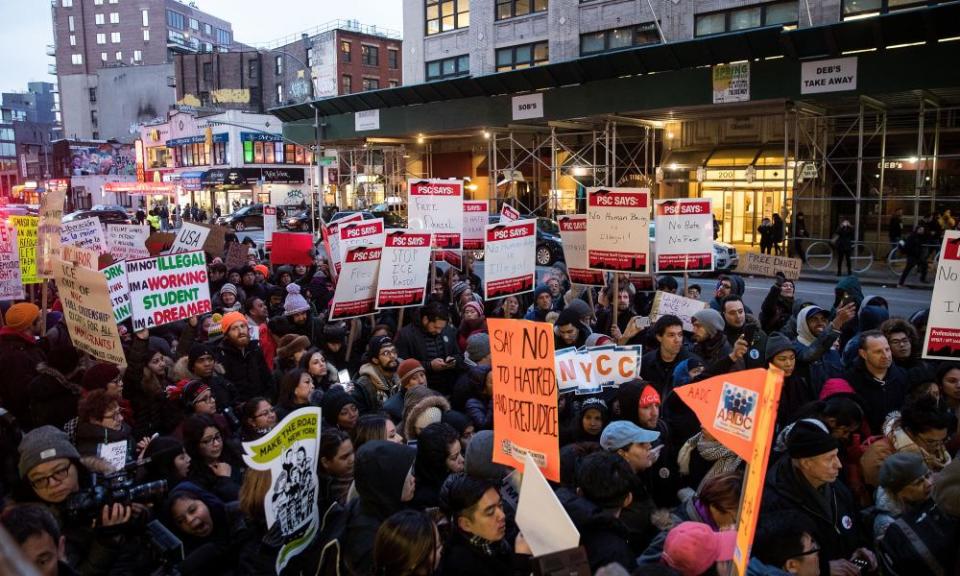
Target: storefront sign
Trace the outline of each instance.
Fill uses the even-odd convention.
[[[102,253],[107,251],[105,238],[104,240],[103,228],[98,217],[91,217],[89,218],[63,223],[61,229],[61,244],[72,245],[96,251],[98,253]]]
[[[587,229],[587,250],[588,268],[596,270],[642,273],[649,272],[649,240],[650,192],[648,188],[588,188]]]
[[[113,257],[118,260],[129,260],[145,258],[151,256],[145,245],[150,234],[150,229],[148,225],[128,225],[108,224],[106,238],[108,250]]]
[[[544,116],[543,93],[539,92],[533,94],[517,96],[512,97],[512,119],[517,120],[541,118]]]
[[[670,315],[677,316],[683,322],[683,330],[693,332],[692,318],[695,313],[706,308],[707,303],[705,302],[688,298],[667,292],[657,290],[651,307],[650,318],[650,322],[655,323],[661,316]]]
[[[49,183],[46,192],[42,195],[40,203],[37,250],[37,273],[40,278],[53,278],[53,261],[59,257],[61,238],[62,219],[67,183],[59,184]]]
[[[35,216],[10,216],[10,222],[16,227],[22,283],[25,285],[41,283],[37,273],[37,262],[36,258],[37,250],[39,218]]]
[[[134,331],[166,324],[211,312],[211,306],[206,261],[202,250],[173,255],[130,261],[126,265],[132,309]]]
[[[931,299],[930,314],[924,341],[923,357],[927,359],[954,360],[960,359],[960,245],[960,231],[945,231],[939,261],[936,270],[935,283]]]
[[[429,234],[395,231],[387,235],[382,254],[378,277],[376,303],[378,309],[422,306],[426,296],[426,287],[429,281],[429,271],[431,255],[431,239]]]
[[[749,252],[744,252],[741,256],[737,269],[738,274],[771,277],[776,277],[777,273],[782,273],[786,278],[794,281],[799,279],[802,265],[802,261],[798,258],[794,258]]]
[[[708,272],[714,270],[713,253],[713,216],[711,210],[711,199],[689,199],[661,200],[656,202],[655,223],[656,248],[655,252],[656,272]]]
[[[463,182],[459,180],[425,180],[409,179],[408,184],[408,219],[410,230],[433,233],[434,249],[460,250],[462,246],[463,214]]]
[[[17,231],[15,226],[10,223],[0,220],[0,300],[15,300],[24,298],[24,293],[21,269],[19,259],[19,249],[17,241]]]
[[[63,307],[64,318],[74,347],[100,360],[121,366],[125,365],[126,361],[111,303],[106,278],[100,271],[85,268],[57,258],[54,263],[53,273]]]
[[[119,323],[132,316],[132,307],[130,303],[129,288],[126,271],[126,263],[123,261],[119,261],[103,269],[102,272],[106,278],[108,285],[109,294],[114,314],[114,320]]]
[[[354,112],[355,124],[355,131],[359,132],[361,131],[380,130],[380,111],[379,109]]]
[[[585,214],[559,216],[558,221],[567,271],[571,283],[590,286],[603,286],[605,281],[603,272],[588,269],[586,248],[587,218]]]
[[[205,242],[210,230],[189,222],[183,222],[181,229],[177,232],[176,239],[170,251],[173,254],[185,252],[191,252],[203,249]]]
[[[377,284],[382,252],[382,248],[374,248],[361,246],[345,251],[342,272],[338,280],[333,300],[331,304],[329,321],[375,314]]]
[[[485,270],[483,282],[484,292],[487,299],[502,298],[511,295],[533,291],[536,273],[536,220],[520,220],[509,224],[491,224],[486,227],[486,237],[484,262]]]
[[[858,60],[856,56],[852,57],[802,62],[801,81],[801,94],[808,94],[843,91],[856,90],[857,86],[857,72]]]
[[[748,61],[739,63],[714,65],[712,69],[713,99],[713,104],[750,101],[750,65]]]
[[[261,182],[283,184],[304,184],[305,173],[303,168],[232,168],[230,169],[214,169],[204,172],[201,179],[203,184],[216,185],[226,184],[231,185],[238,185],[255,184]]]
[[[463,204],[463,250],[483,250],[484,246],[485,229],[488,223],[488,201],[484,200],[480,201],[467,201],[465,200]]]

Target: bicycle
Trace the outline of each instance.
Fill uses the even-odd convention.
[[[906,266],[907,262],[907,258],[899,244],[891,249],[887,255],[886,259],[889,270],[894,276],[899,278]],[[939,261],[940,249],[940,245],[924,245],[924,247],[930,249],[926,258],[928,270],[935,270],[936,266]]]
[[[812,243],[807,247],[806,254],[807,267],[817,271],[823,271],[829,269],[834,264],[835,250],[829,241],[821,240]],[[874,259],[874,254],[871,248],[865,242],[854,242],[853,247],[853,252],[851,256],[851,272],[855,274],[863,274],[871,269]]]

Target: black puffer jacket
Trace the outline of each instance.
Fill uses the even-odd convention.
[[[429,387],[446,395],[451,394],[455,381],[464,368],[463,355],[457,344],[457,333],[449,324],[438,336],[432,336],[425,331],[419,323],[412,323],[401,329],[395,343],[399,357],[404,359],[413,358],[418,359],[424,367]],[[435,359],[442,359],[453,356],[456,360],[456,368],[436,372],[431,365],[431,361]]]
[[[272,378],[258,343],[252,340],[243,351],[239,349],[224,340],[216,349],[217,361],[224,367],[226,379],[233,384],[236,390],[236,401],[241,402],[257,396],[272,397],[273,386]]]
[[[37,368],[38,375],[29,384],[30,408],[34,426],[52,425],[58,428],[62,429],[68,421],[77,416],[78,403],[82,395],[82,389],[79,384],[46,363],[40,363]]]
[[[891,365],[883,381],[877,380],[867,369],[865,362],[862,358],[857,358],[851,368],[842,376],[854,389],[862,400],[865,415],[872,434],[882,434],[884,421],[889,413],[902,408],[908,387],[906,373],[896,365]]]
[[[452,535],[444,547],[439,574],[462,576],[487,576],[491,575],[506,576],[526,576],[531,573],[530,562],[530,556],[514,554],[507,541],[503,540],[493,545],[489,554],[470,543],[467,536],[455,528]]]
[[[37,374],[37,366],[46,360],[44,352],[32,337],[4,326],[0,328],[0,365],[3,371],[3,376],[0,380],[0,404],[15,416],[23,429],[32,428],[29,406],[29,394],[26,386]]]
[[[636,557],[628,542],[628,530],[622,521],[588,500],[563,487],[556,494],[580,533],[581,545],[585,547],[592,573],[601,567],[614,562],[619,563],[631,572],[636,566]]]

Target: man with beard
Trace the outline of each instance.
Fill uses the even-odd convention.
[[[842,360],[838,351],[833,348],[840,335],[844,325],[856,315],[856,305],[852,302],[838,308],[835,318],[830,321],[828,312],[818,306],[812,305],[804,307],[797,316],[797,338],[794,344],[797,354],[796,372],[819,391],[827,379],[840,375],[843,370]]]
[[[555,350],[571,347],[578,347],[583,346],[589,333],[589,329],[581,323],[579,314],[575,309],[565,308],[560,314],[555,324],[554,330],[555,340]]]
[[[257,342],[251,341],[246,317],[241,312],[232,312],[225,315],[221,321],[221,326],[224,336],[216,351],[218,361],[224,368],[226,377],[237,389],[236,401],[245,401],[257,396],[274,397],[271,375]]]
[[[614,340],[619,340],[627,330],[628,325],[637,314],[632,305],[633,295],[631,291],[632,286],[626,286],[621,281],[615,302],[611,302],[609,306],[603,307],[597,314],[597,332],[611,336]],[[618,317],[617,318],[617,324],[613,326],[613,319],[612,306],[617,306]]]
[[[376,336],[370,340],[366,354],[367,362],[362,365],[352,393],[361,415],[381,412],[386,401],[400,386],[400,379],[397,374],[399,364],[397,350],[390,337],[386,336]]]
[[[745,337],[739,337],[732,347],[727,341],[723,333],[724,321],[720,314],[715,310],[709,308],[697,312],[692,316],[694,348],[692,352],[701,358],[705,366],[704,376],[713,376],[725,373],[744,369],[743,360],[748,348],[748,344]]]
[[[732,294],[724,298],[721,311],[725,324],[723,331],[728,343],[732,348],[740,337],[744,336],[748,346],[747,353],[744,358],[745,368],[750,369],[760,367],[765,367],[764,354],[766,347],[767,335],[760,327],[755,319],[746,313],[742,298],[738,295]]]

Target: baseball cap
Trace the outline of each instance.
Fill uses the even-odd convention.
[[[728,561],[733,559],[737,534],[735,530],[715,532],[706,524],[688,521],[680,524],[670,530],[665,541],[662,558],[665,563],[683,576],[700,576],[718,561]]]
[[[601,436],[600,443],[602,448],[608,451],[614,451],[634,443],[651,443],[660,437],[659,431],[652,431],[644,429],[629,421],[619,420],[621,421],[614,421],[605,428]]]

